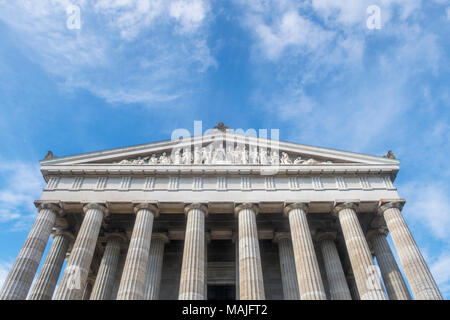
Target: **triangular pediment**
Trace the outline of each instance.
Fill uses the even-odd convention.
[[[193,165],[202,166],[225,165],[236,166],[247,165],[267,165],[296,166],[365,165],[398,165],[399,161],[394,159],[323,148],[248,136],[216,130],[212,133],[201,136],[190,137],[174,141],[164,141],[135,146],[107,150],[63,157],[54,157],[40,161],[42,166],[94,165],[105,166],[111,165],[130,166],[180,166]]]

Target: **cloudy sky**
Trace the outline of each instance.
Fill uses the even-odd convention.
[[[401,161],[401,169],[396,181],[401,196],[408,200],[403,213],[445,297],[450,299],[450,158],[450,79],[449,52],[450,0],[144,0],[1,0],[0,8],[0,284],[4,279],[36,216],[33,200],[38,199],[44,183],[37,163],[50,150],[60,156],[169,139],[173,129],[184,128],[193,131],[193,120],[201,120],[205,130],[222,121],[232,128],[279,129],[281,140],[383,156],[390,149]],[[375,18],[378,7],[381,19],[380,25]]]

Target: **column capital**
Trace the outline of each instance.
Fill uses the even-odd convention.
[[[388,227],[379,227],[377,228],[373,228],[369,230],[368,231],[366,235],[367,240],[369,243],[371,239],[376,235],[381,234],[385,236],[387,236],[389,232],[387,228]]]
[[[284,215],[289,216],[289,212],[294,209],[300,209],[307,213],[309,209],[309,202],[299,202],[291,203],[285,202],[284,206],[285,206],[283,211],[284,213]]]
[[[106,232],[105,235],[106,240],[109,241],[112,237],[118,238],[124,243],[126,243],[128,240],[127,236],[122,232]]]
[[[291,236],[290,232],[275,232],[274,234],[273,241],[274,243],[278,243],[279,241],[283,239],[287,239],[291,240]]]
[[[352,209],[356,211],[357,210],[359,206],[360,200],[337,200],[334,202],[332,214],[333,213],[336,217],[342,209]]]
[[[97,203],[88,203],[83,206],[83,212],[85,213],[90,209],[94,209],[99,210],[103,212],[104,217],[106,217],[109,215],[109,211],[104,205]]]
[[[151,203],[138,203],[133,205],[135,206],[133,208],[136,215],[139,211],[140,210],[145,209],[151,211],[154,215],[155,218],[159,217],[159,210],[156,205],[155,205]]]
[[[255,215],[258,215],[259,211],[259,207],[257,204],[251,203],[240,203],[236,205],[234,210],[235,216],[237,216],[241,210],[248,209],[253,210],[255,213]]]
[[[379,201],[378,208],[378,213],[381,217],[383,215],[386,210],[392,208],[396,208],[400,210],[402,210],[403,207],[406,201],[403,199],[383,199]]]
[[[320,242],[324,240],[330,240],[334,242],[336,240],[337,236],[337,231],[331,230],[320,230],[317,234],[315,238],[317,239],[314,239],[318,242]]]
[[[65,213],[58,203],[51,202],[47,202],[35,201],[35,204],[38,210],[39,211],[45,209],[51,210],[51,211],[55,212],[58,216],[59,217],[64,217],[65,215]]]
[[[69,241],[73,243],[75,241],[75,237],[72,232],[67,229],[63,228],[57,228],[57,227],[52,229],[52,233],[51,233],[53,237],[55,237],[59,235],[63,235],[67,237],[69,240]]]
[[[202,211],[205,215],[205,217],[208,216],[208,210],[207,206],[201,203],[190,203],[192,204],[187,204],[184,209],[186,216],[187,216],[190,210],[196,209]]]
[[[152,240],[155,239],[160,239],[164,241],[164,243],[167,243],[171,241],[169,239],[167,233],[163,232],[159,232],[161,233],[152,233]]]

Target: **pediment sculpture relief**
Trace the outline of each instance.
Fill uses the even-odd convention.
[[[124,159],[114,164],[127,165],[197,165],[203,164],[208,165],[226,164],[259,165],[305,165],[332,164],[332,161],[321,161],[311,158],[305,159],[300,156],[292,156],[285,152],[281,152],[281,157],[278,150],[259,149],[256,147],[250,147],[248,151],[246,146],[238,146],[231,150],[226,150],[220,145],[215,147],[211,144],[205,147],[196,146],[193,152],[189,149],[175,149],[170,155],[165,152],[144,157],[140,157],[133,159]]]

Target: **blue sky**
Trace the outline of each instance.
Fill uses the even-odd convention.
[[[281,140],[383,156],[390,149],[402,162],[396,182],[401,196],[407,199],[404,215],[445,297],[450,299],[450,165],[450,89],[449,42],[450,0],[250,0],[105,0],[91,1],[39,0],[1,0],[0,8],[0,284],[20,249],[37,214],[32,201],[38,199],[44,183],[39,171],[38,161],[50,150],[60,156],[169,139],[172,131],[178,128],[193,130],[193,120],[201,120],[205,130],[222,121],[232,128],[279,129]],[[372,5],[380,7],[381,29],[369,29],[367,8]],[[74,5],[80,8],[81,28],[74,28],[73,12],[69,10]]]

